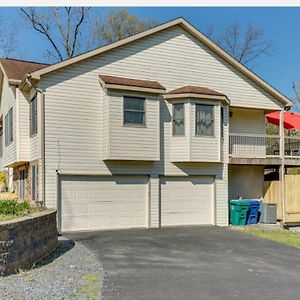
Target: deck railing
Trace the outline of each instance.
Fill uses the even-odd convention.
[[[239,134],[231,133],[229,140],[229,152],[230,156],[234,157],[255,158],[280,157],[280,135],[261,135],[243,134]],[[284,155],[287,157],[291,157],[300,158],[300,137],[296,136],[286,136],[284,144]]]

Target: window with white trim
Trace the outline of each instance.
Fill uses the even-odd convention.
[[[145,125],[145,98],[137,97],[125,96],[123,97],[124,101],[124,125]]]
[[[13,108],[10,108],[10,109],[6,115],[5,118],[5,145],[8,146],[12,141],[13,143]]]
[[[198,104],[196,104],[195,115],[195,135],[202,136],[213,136],[214,134],[214,105]]]
[[[31,100],[30,105],[30,136],[34,136],[37,132],[37,96],[36,96]]]

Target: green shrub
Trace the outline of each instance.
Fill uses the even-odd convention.
[[[0,172],[0,183],[5,183],[6,181],[6,176],[5,172]]]
[[[25,202],[18,202],[15,200],[1,200],[0,203],[0,214],[7,215],[22,215],[26,213],[26,212],[30,210],[30,206],[29,203]]]

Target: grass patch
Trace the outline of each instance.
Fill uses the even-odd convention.
[[[300,248],[300,235],[296,233],[281,229],[275,230],[266,230],[255,228],[240,228],[236,230],[238,230],[245,233],[262,238],[274,241],[279,243],[298,248]]]
[[[1,200],[0,203],[0,221],[5,221],[10,220],[37,213],[46,209],[45,207],[34,207],[30,206],[28,202],[22,201],[24,202],[19,202],[15,200],[7,199],[9,200]]]
[[[87,298],[91,300],[93,299],[97,299],[99,295],[101,289],[101,285],[100,280],[101,282],[101,277],[100,275],[90,274],[86,274],[82,276],[82,278],[84,283],[82,287],[80,288],[80,292],[84,293],[87,297]]]

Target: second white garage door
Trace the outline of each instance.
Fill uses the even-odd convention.
[[[148,177],[144,176],[61,176],[61,200],[60,208],[61,230],[66,231],[94,230],[107,229],[135,228],[142,227],[146,227],[147,223],[148,183]]]
[[[161,177],[161,226],[193,225],[209,225],[214,223],[213,213],[214,211],[214,177],[194,177]]]

